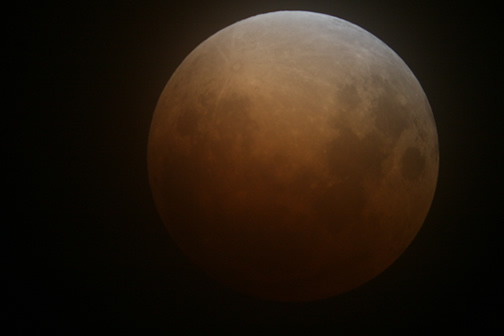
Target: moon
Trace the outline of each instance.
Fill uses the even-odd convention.
[[[225,28],[204,41],[187,56],[173,74],[162,92],[153,115],[148,142],[148,173],[154,201],[172,239],[184,253],[210,277],[239,292],[267,300],[282,301],[311,301],[331,297],[354,289],[374,278],[394,262],[409,245],[423,224],[432,202],[437,182],[439,154],[436,126],[428,100],[416,77],[399,56],[378,38],[352,23],[328,15],[302,11],[280,11],[250,17]]]

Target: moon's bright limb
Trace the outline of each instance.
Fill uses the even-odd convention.
[[[148,165],[150,182],[156,206],[173,239],[188,256],[211,276],[239,291],[268,299],[290,301],[322,299],[353,289],[376,276],[394,262],[413,239],[425,219],[434,195],[438,171],[438,144],[435,122],[427,99],[415,76],[399,56],[380,40],[354,24],[328,15],[296,11],[282,11],[252,17],[225,28],[201,43],[181,64],[170,79],[160,97],[152,120],[148,148]]]

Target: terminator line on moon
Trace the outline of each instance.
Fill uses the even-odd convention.
[[[151,187],[156,206],[172,238],[189,258],[212,277],[240,292],[270,300],[303,301],[322,299],[351,290],[372,279],[394,262],[411,242],[422,225],[432,202],[438,175],[438,144],[435,122],[427,99],[415,76],[399,56],[380,40],[356,25],[328,15],[298,11],[282,11],[255,16],[236,23],[214,34],[190,53],[173,74],[160,96],[151,124],[148,147],[148,168]]]

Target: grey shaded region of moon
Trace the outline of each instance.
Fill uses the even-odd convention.
[[[305,301],[327,298],[353,289],[375,277],[396,260],[414,238],[423,223],[433,199],[438,173],[438,143],[435,122],[425,93],[412,72],[396,53],[376,37],[357,26],[341,19],[311,12],[283,11],[255,16],[232,25],[211,36],[188,55],[172,76],[160,96],[151,124],[148,147],[148,169],[153,196],[158,210],[172,238],[187,256],[213,278],[240,292],[270,300]]]

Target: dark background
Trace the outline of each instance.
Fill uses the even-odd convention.
[[[77,2],[65,1],[34,5],[22,2],[15,11],[6,12],[8,36],[13,36],[4,66],[15,75],[15,93],[5,98],[14,103],[4,119],[5,166],[13,169],[6,177],[6,225],[9,229],[6,264],[8,323],[21,332],[31,329],[62,328],[70,331],[105,326],[163,328],[213,326],[295,327],[302,332],[326,325],[332,332],[380,333],[394,329],[402,332],[420,330],[470,331],[477,333],[497,328],[497,308],[503,300],[499,267],[503,255],[497,234],[499,197],[496,190],[501,189],[502,141],[498,133],[503,118],[497,90],[503,88],[497,78],[502,66],[497,66],[499,30],[496,5],[480,2],[467,6],[463,2],[385,1],[198,1],[187,0],[175,6],[168,1]],[[428,217],[413,243],[390,268],[373,280],[354,291],[319,302],[287,304],[263,301],[236,293],[207,278],[183,256],[171,240],[156,211],[147,182],[146,152],[150,121],[161,90],[183,58],[208,36],[239,20],[255,15],[282,9],[308,10],[336,16],[357,24],[377,36],[398,53],[417,76],[430,101],[438,129],[440,148],[440,169],[436,194]]]

